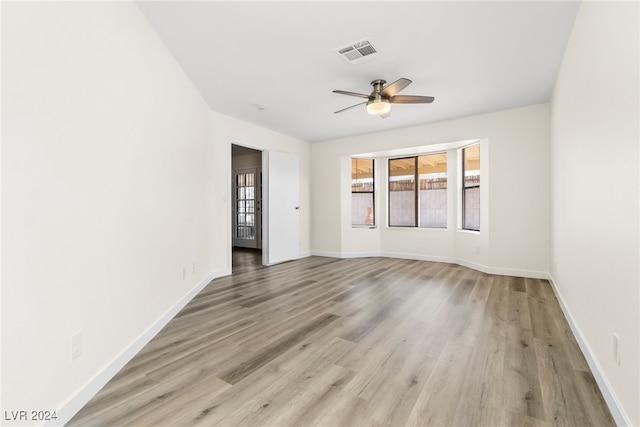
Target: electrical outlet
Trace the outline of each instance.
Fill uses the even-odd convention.
[[[196,264],[197,263],[193,262],[192,267],[192,274],[195,275],[196,271]]]
[[[74,361],[82,355],[83,351],[83,335],[81,331],[71,336],[71,360]]]
[[[615,333],[613,333],[613,356],[615,363],[619,366],[621,365],[620,348],[620,340],[619,336]]]
[[[183,280],[187,279],[186,278],[186,267],[183,267],[183,273],[182,271]]]

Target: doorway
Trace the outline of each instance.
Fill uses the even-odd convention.
[[[263,223],[262,209],[263,203],[262,168],[262,151],[232,144],[232,253],[241,252],[246,255],[253,253],[252,257],[234,257],[234,261],[251,259],[251,264],[255,264],[255,259],[262,259]]]
[[[300,206],[300,160],[298,154],[269,150],[262,151],[231,143],[231,172],[229,190],[229,196],[231,215],[229,264],[233,272],[232,260],[234,249],[239,248],[256,251],[265,266],[300,258],[300,216],[305,207]]]

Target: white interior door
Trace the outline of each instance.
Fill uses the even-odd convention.
[[[266,186],[267,194],[266,200],[267,204],[267,236],[265,256],[268,265],[299,258],[300,254],[300,215],[299,194],[299,157],[293,154],[273,151],[268,151],[266,160],[268,169]]]

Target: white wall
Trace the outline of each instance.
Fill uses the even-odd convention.
[[[549,225],[549,104],[533,106],[426,125],[312,144],[312,252],[331,256],[353,256],[365,254],[378,254],[458,262],[492,272],[545,278],[548,271]],[[408,147],[430,146],[472,139],[482,139],[481,165],[483,200],[481,216],[481,233],[462,232],[457,230],[456,189],[451,184],[448,211],[450,228],[446,230],[389,229],[385,227],[386,177],[384,161],[377,161],[378,175],[376,201],[377,229],[352,228],[350,222],[350,155],[377,152]],[[448,161],[450,182],[455,182],[457,168],[452,151]]]
[[[2,410],[59,410],[59,423],[69,416],[97,383],[132,352],[134,346],[195,289],[226,269],[225,235],[212,226],[217,214],[211,194],[215,193],[211,111],[133,3],[55,3],[3,3],[2,24],[3,37],[2,254]],[[83,331],[83,355],[72,363],[70,356],[70,335]]]
[[[639,195],[639,74],[639,7],[637,2],[582,2],[557,80],[552,99],[552,274],[555,285],[594,371],[619,423],[640,425],[640,356]],[[613,357],[612,333],[620,337],[621,365],[617,365]]]

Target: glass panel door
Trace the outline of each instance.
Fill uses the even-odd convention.
[[[250,169],[251,170],[234,171],[234,229],[233,242],[234,246],[258,248],[262,245],[259,244],[260,218],[260,204],[261,198],[259,194],[260,189],[259,177],[257,169]]]

